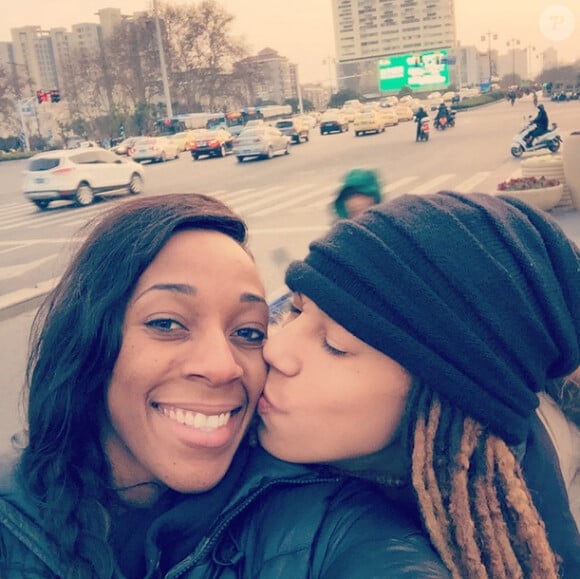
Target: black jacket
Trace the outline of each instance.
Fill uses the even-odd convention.
[[[155,544],[155,537],[147,536],[149,568],[145,578],[216,579],[332,579],[437,578],[450,577],[417,522],[385,498],[377,488],[358,479],[341,479],[321,469],[311,469],[278,461],[259,449],[252,452],[242,477],[242,481],[202,540],[182,559],[163,575],[156,570],[159,557],[150,547]],[[64,570],[55,553],[55,547],[38,525],[35,510],[15,485],[12,464],[4,461],[0,466],[0,575],[4,579],[54,578],[63,576]],[[111,573],[110,578],[123,579],[119,569]],[[187,500],[180,505],[187,510]]]

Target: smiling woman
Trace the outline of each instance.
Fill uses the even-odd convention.
[[[44,577],[102,579],[179,575],[184,578],[257,577],[262,579],[351,578],[363,568],[363,576],[448,577],[419,527],[375,488],[316,469],[283,463],[248,444],[246,435],[267,375],[262,349],[267,334],[268,312],[262,281],[246,245],[246,224],[219,201],[204,195],[178,194],[131,200],[106,212],[90,233],[35,319],[27,376],[28,432],[22,448],[0,461],[0,577],[7,578]],[[385,547],[368,557],[376,540]]]

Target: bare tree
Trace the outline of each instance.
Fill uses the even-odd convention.
[[[247,55],[247,49],[244,42],[232,36],[231,27],[234,17],[230,14],[215,0],[203,0],[197,5],[186,5],[164,4],[160,6],[160,17],[163,22],[164,41],[167,48],[166,54],[172,87],[176,94],[191,107],[196,103],[203,103],[207,109],[214,110],[226,99],[232,95],[231,76],[234,63]]]
[[[5,68],[0,67],[0,124],[8,133],[15,134],[18,130],[19,123],[16,98],[12,81],[8,72]]]

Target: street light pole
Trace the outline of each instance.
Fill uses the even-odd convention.
[[[488,31],[481,36],[481,41],[485,41],[487,37],[488,49],[488,57],[489,79],[489,86],[491,91],[493,71],[492,73],[492,67],[491,44],[491,40],[497,40],[498,37],[497,34],[490,31]]]
[[[166,113],[167,117],[172,117],[173,113],[170,93],[167,75],[165,59],[162,40],[161,31],[158,14],[157,0],[153,0],[153,6],[157,40],[159,55],[161,72],[164,91],[164,95],[166,103]]]

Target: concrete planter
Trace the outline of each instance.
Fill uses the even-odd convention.
[[[574,131],[565,139],[565,143],[562,149],[562,153],[564,172],[567,185],[574,209],[580,210],[580,131]]]
[[[497,191],[497,195],[504,195],[517,198],[526,203],[535,207],[546,211],[554,208],[559,202],[562,197],[563,191],[563,185],[559,184],[551,187],[508,191]]]

